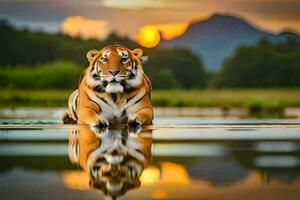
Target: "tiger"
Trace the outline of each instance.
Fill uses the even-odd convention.
[[[131,126],[140,126],[146,124],[152,124],[153,116],[153,110],[151,102],[151,92],[152,88],[150,80],[143,71],[142,64],[146,62],[148,57],[144,55],[143,49],[137,48],[132,50],[120,44],[113,44],[105,47],[99,50],[90,50],[86,55],[89,65],[83,72],[80,78],[78,89],[70,95],[68,103],[68,109],[63,118],[64,124],[80,124],[89,125],[93,127],[107,127],[111,124],[122,124],[126,123]]]
[[[149,165],[151,159],[152,135],[151,130],[142,130],[138,135],[130,133],[127,128],[119,129],[96,129],[88,127],[84,128],[70,130],[68,150],[70,161],[74,164],[78,164],[89,176],[89,186],[94,189],[99,189],[107,196],[109,196],[113,199],[124,195],[128,191],[140,187],[141,183],[140,178],[144,169]]]

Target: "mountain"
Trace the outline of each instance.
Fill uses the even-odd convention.
[[[275,42],[283,41],[289,38],[300,41],[299,35],[289,32],[284,32],[278,35],[265,31],[259,29],[252,25],[247,20],[234,16],[216,14],[205,20],[192,23],[184,34],[172,40],[163,40],[160,44],[161,47],[172,47],[176,46],[185,47],[190,49],[202,58],[207,69],[214,71],[220,69],[221,66],[225,59],[232,55],[237,47],[244,45],[253,45],[259,41],[263,36]]]

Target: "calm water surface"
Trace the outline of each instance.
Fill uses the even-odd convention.
[[[110,130],[93,130],[84,126],[70,126],[60,125],[58,120],[44,120],[28,119],[22,120],[0,119],[0,199],[7,199],[179,199],[300,199],[300,120],[223,119],[166,117],[155,119],[155,125],[146,127],[138,133],[125,127],[116,127]]]

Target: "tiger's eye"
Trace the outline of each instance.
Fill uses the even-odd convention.
[[[106,62],[108,61],[106,57],[101,57],[100,60],[105,63]]]
[[[129,59],[127,58],[122,58],[121,61],[123,63],[124,63]]]

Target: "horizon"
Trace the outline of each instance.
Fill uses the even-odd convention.
[[[137,1],[129,0],[125,1],[115,0],[90,0],[82,2],[77,0],[73,1],[69,0],[0,0],[0,19],[6,19],[14,26],[18,28],[26,28],[51,33],[62,32],[71,36],[80,36],[85,39],[93,38],[102,40],[106,38],[110,33],[114,32],[121,36],[125,36],[142,44],[148,39],[156,40],[156,45],[154,43],[142,46],[151,47],[156,46],[161,38],[155,38],[158,32],[160,32],[162,39],[172,39],[181,35],[185,32],[190,24],[196,21],[200,22],[205,20],[216,14],[235,16],[258,29],[276,34],[285,31],[293,32],[299,34],[300,30],[300,3],[296,0],[290,0],[283,2],[278,0],[274,1],[267,0],[253,1],[224,0],[204,1],[190,1],[172,0],[172,4],[169,0],[145,0]]]

